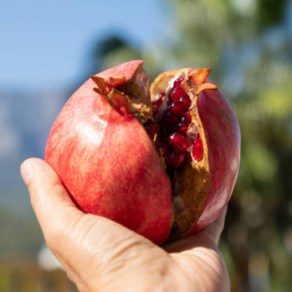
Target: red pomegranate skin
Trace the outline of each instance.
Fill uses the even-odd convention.
[[[45,160],[55,169],[77,206],[85,212],[100,215],[114,220],[159,244],[166,242],[169,238],[173,221],[172,198],[171,182],[166,174],[151,140],[137,119],[131,115],[122,115],[111,106],[106,97],[92,90],[97,86],[90,78],[73,94],[59,114],[51,130],[48,140],[45,153]],[[197,106],[200,120],[204,130],[204,137],[207,145],[206,149],[211,180],[209,190],[205,199],[204,207],[197,222],[193,224],[188,234],[200,231],[216,219],[229,200],[234,187],[239,168],[240,154],[240,132],[237,120],[229,103],[222,93],[216,89],[200,91],[197,101]],[[136,72],[142,65],[144,61],[131,61],[102,72],[97,75],[106,79],[110,77],[125,77],[125,82],[131,80]]]
[[[90,78],[79,88],[67,102],[59,114],[50,132],[44,158],[57,172],[77,205],[85,212],[100,215],[114,220],[159,244],[165,242],[169,236],[172,216],[172,199],[170,182],[161,165],[160,159],[156,153],[147,134],[136,118],[130,115],[126,116],[120,115],[108,102],[105,97],[93,91],[95,84]],[[106,78],[110,76],[125,76],[126,80],[130,79],[143,62],[139,61],[133,61],[121,67],[116,67],[101,73],[97,75]]]
[[[208,148],[208,155],[209,167],[211,175],[211,183],[204,209],[199,219],[194,227],[195,233],[206,227],[217,218],[228,203],[232,193],[237,178],[240,162],[240,128],[236,117],[229,103],[225,97],[218,89],[214,90],[204,90],[199,94],[197,104],[199,114],[204,130],[205,137]]]

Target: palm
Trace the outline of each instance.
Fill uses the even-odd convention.
[[[124,227],[108,219],[93,215],[85,214],[76,208],[55,172],[49,166],[39,159],[30,159],[22,167],[22,174],[30,192],[32,205],[36,214],[48,245],[59,260],[67,273],[80,290],[89,291],[214,291],[228,291],[229,283],[227,272],[222,258],[217,248],[217,244],[224,224],[224,214],[205,230],[193,236],[159,247],[143,237]]]
[[[174,260],[178,268],[178,276],[186,279],[184,282],[189,290],[198,291],[229,291],[229,277],[222,257],[219,252],[215,243],[207,232],[203,232],[198,235],[185,239],[170,245],[171,252],[170,255]]]
[[[67,227],[67,231],[63,230],[62,235],[67,243],[66,249],[57,252],[63,265],[76,284],[83,282],[88,278],[93,279],[85,290],[89,287],[102,288],[109,291],[121,291],[121,282],[125,291],[138,289],[153,290],[156,286],[158,291],[229,291],[229,279],[224,262],[217,248],[217,243],[222,228],[223,218],[219,219],[203,232],[187,238],[168,244],[161,248],[146,239],[127,229],[109,220],[90,215],[81,215],[77,221],[72,221]],[[72,272],[72,267],[78,267],[79,271],[77,278]],[[126,278],[126,282],[120,281]],[[91,275],[89,271],[94,271]],[[56,245],[53,241],[52,245]]]

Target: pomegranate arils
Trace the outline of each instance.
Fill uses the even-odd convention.
[[[183,135],[179,133],[174,133],[169,137],[169,141],[170,145],[171,145],[177,149],[183,151],[187,151],[188,147],[189,149],[189,144],[187,140],[184,135]]]
[[[196,161],[200,161],[203,157],[203,145],[201,137],[199,133],[198,132],[196,139],[193,144],[192,155],[193,159]]]
[[[189,97],[190,96],[181,96],[179,99],[180,104],[187,110],[191,105],[191,101]]]
[[[186,125],[183,123],[179,123],[178,128],[177,126],[177,131],[182,133],[186,133],[188,129],[188,125]]]
[[[185,91],[182,87],[175,87],[177,88],[173,88],[170,93],[170,99],[175,102],[178,102],[179,101],[181,97],[185,96],[188,97],[187,93]]]
[[[173,102],[172,102],[169,107],[169,111],[173,114],[179,116],[180,116],[184,115],[185,111],[184,107],[179,103]]]
[[[165,160],[166,165],[169,170],[178,168],[183,166],[192,148],[196,158],[200,158],[199,144],[195,145],[200,141],[196,142],[198,130],[194,124],[191,125],[192,119],[189,109],[191,107],[192,101],[190,97],[186,92],[181,85],[185,77],[182,73],[176,80],[174,80],[172,88],[167,93],[163,92],[158,95],[152,103],[153,112],[155,121],[145,123],[145,127],[148,134],[153,141],[158,152]]]
[[[190,112],[186,112],[182,118],[181,121],[183,124],[188,125],[191,123],[192,118]]]
[[[173,88],[175,88],[181,85],[182,81],[183,81],[185,76],[183,75],[185,74],[182,74],[174,81]]]

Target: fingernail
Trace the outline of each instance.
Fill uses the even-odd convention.
[[[27,160],[23,162],[20,168],[21,175],[23,180],[26,185],[28,185],[32,178],[35,172],[36,167],[34,163],[30,160]]]

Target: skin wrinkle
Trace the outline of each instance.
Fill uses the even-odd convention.
[[[64,221],[63,218],[68,216],[69,219],[70,214],[75,214],[76,212],[72,207],[68,207],[64,215],[66,216],[59,217],[58,212],[53,212],[55,213],[51,214],[54,219],[52,219],[51,224],[47,224],[47,226],[45,232],[45,238],[48,245],[51,246],[55,247],[56,243],[56,238],[58,242],[64,242],[68,241],[68,237],[70,234],[70,230],[72,223],[71,221]],[[55,211],[58,211],[53,208],[51,209]],[[46,206],[49,208],[52,206]]]
[[[126,239],[126,243],[121,247],[118,245],[118,251],[113,251],[114,255],[112,259],[111,264],[106,270],[106,273],[114,275],[115,273],[120,274],[127,273],[128,269],[134,271],[140,269],[139,275],[135,276],[134,282],[138,282],[140,278],[144,279],[146,274],[155,274],[159,279],[159,283],[168,273],[166,268],[170,265],[163,263],[169,261],[170,257],[161,249],[159,249],[150,242],[146,244],[141,241],[136,242],[132,240],[128,242]],[[145,257],[145,252],[148,248],[149,252],[146,252],[151,256]],[[164,262],[160,261],[164,258]],[[136,246],[136,252],[134,249]]]
[[[173,290],[168,289],[174,285],[169,284],[173,281],[169,276],[170,273],[169,270],[172,265],[168,264],[169,258],[165,257],[166,264],[164,264],[160,261],[156,261],[153,258],[148,261],[144,261],[139,260],[134,262],[124,262],[126,263],[120,271],[113,271],[120,275],[119,281],[115,281],[115,276],[111,278],[108,277],[109,281],[105,284],[108,285],[108,291],[171,291]],[[151,277],[155,285],[148,287],[148,284],[143,290],[142,286],[143,283],[147,283]],[[123,275],[127,275],[129,269],[133,271],[137,270],[135,277],[126,277]],[[134,287],[139,287],[139,289],[135,290],[135,288],[132,290],[129,287]],[[128,287],[125,290],[120,287]],[[141,264],[143,265],[141,270]],[[114,273],[110,275],[115,275]],[[155,278],[152,276],[155,275]]]
[[[96,256],[102,255],[102,261],[105,266],[107,264],[116,258],[121,257],[126,251],[129,252],[128,249],[135,247],[139,244],[139,240],[135,239],[135,240],[129,236],[121,238],[118,234],[115,238],[115,243],[113,247],[112,244],[109,240],[111,239],[106,236],[101,237],[103,238],[99,238],[97,243],[95,244],[96,239],[90,241],[89,246],[86,242],[92,235],[97,233],[106,234],[106,230],[110,227],[105,222],[104,226],[100,225],[101,226],[96,226],[96,216],[86,215],[88,216],[83,218],[86,222],[80,222],[81,228],[83,225],[90,226],[84,235],[82,239],[81,246],[85,241],[86,246],[86,250],[93,255],[98,255]],[[100,250],[96,250],[96,244],[99,244],[103,242],[107,243],[106,248],[107,250]],[[105,256],[108,249],[111,251],[111,256],[107,258]],[[77,235],[81,233],[79,231],[77,228],[76,233]],[[100,222],[104,218],[99,218]],[[87,232],[89,235],[87,239]],[[84,230],[81,231],[84,232]],[[77,244],[80,245],[80,243]],[[85,219],[90,219],[86,220]]]
[[[68,240],[74,244],[71,249],[77,251],[81,250],[86,256],[82,256],[78,259],[78,263],[72,261],[72,256],[71,251],[67,249],[65,253],[63,250],[63,257],[66,256],[66,262],[72,262],[71,266],[78,264],[81,268],[79,272],[81,277],[80,278],[86,279],[87,273],[82,271],[87,271],[88,268],[93,271],[98,269],[99,273],[104,273],[104,267],[109,266],[110,259],[105,259],[104,254],[106,254],[106,250],[99,250],[98,248],[99,244],[91,240],[91,233],[95,233],[96,226],[95,228],[96,222],[91,220],[91,215],[85,215],[84,217],[80,217],[76,222],[72,223],[73,227],[67,236]],[[99,258],[99,263],[97,266],[95,258]],[[99,230],[100,233],[103,230]],[[68,230],[70,231],[70,227]],[[107,246],[107,250],[109,249]]]
[[[219,276],[223,274],[221,273],[226,273],[226,269],[225,265],[222,264],[222,259],[220,255],[218,250],[213,253],[211,258],[209,253],[208,251],[209,259],[208,261],[206,261],[206,257],[207,251],[203,249],[202,249],[200,254],[198,250],[197,258],[201,261],[202,266],[209,270],[209,274],[213,275],[213,281],[209,281],[211,280],[209,279],[206,280],[206,284],[210,282],[214,283],[214,287],[210,287],[214,290],[217,287],[222,283],[222,278]],[[229,286],[229,282],[227,283],[223,282],[225,286]]]
[[[195,280],[194,282],[194,275],[190,273],[190,272],[187,268],[187,274],[185,268],[181,266],[180,262],[177,258],[176,260],[176,255],[173,255],[172,257],[174,262],[173,267],[174,265],[174,268],[172,272],[172,276],[174,279],[178,279],[174,282],[180,283],[178,287],[176,285],[175,287],[177,288],[172,291],[199,291],[197,285]]]
[[[211,268],[213,272],[214,271],[216,272],[215,268],[213,270],[212,263],[213,264],[217,267],[219,266],[218,261],[216,258],[216,253],[214,250],[214,257],[208,257],[208,261],[205,260],[203,256],[205,252],[206,248],[199,248],[195,253],[189,252],[184,252],[181,254],[176,254],[178,253],[172,254],[172,255],[174,259],[178,265],[176,266],[180,269],[180,273],[185,275],[188,279],[189,280],[184,282],[192,282],[197,285],[198,283],[197,278],[193,276],[197,274],[202,270],[205,270]],[[192,266],[192,262],[196,262],[196,264],[195,268],[190,271],[189,267]],[[204,290],[198,289],[198,291],[202,291]],[[201,280],[204,279],[201,275]],[[210,249],[208,249],[208,252],[210,252]],[[220,277],[217,278],[220,279]],[[209,282],[208,279],[207,282]],[[209,290],[212,291],[214,290]]]
[[[217,275],[214,278],[214,283],[215,281],[219,284],[213,286],[210,291],[215,291],[222,281],[222,275],[220,278],[220,274],[224,274],[227,279],[228,277],[227,270],[225,264],[224,266],[223,258],[215,243],[217,241],[213,238],[219,238],[219,234],[212,234],[206,230],[203,234],[201,233],[197,235],[196,239],[196,235],[185,239],[185,242],[181,248],[182,250],[180,254],[176,253],[173,254],[182,268],[183,268],[186,274],[189,273],[188,266],[185,264],[192,258],[198,262],[205,270],[211,270],[210,274]],[[217,224],[218,230],[222,231],[222,227],[221,227],[224,222],[220,217]],[[224,291],[230,291],[230,285],[229,280],[224,289]],[[197,241],[195,245],[193,243],[192,247],[188,248],[188,246],[192,240],[192,238]],[[186,257],[184,262],[181,257],[182,255]],[[205,285],[211,281],[207,280]],[[204,290],[198,289],[199,292]],[[197,269],[199,273],[201,269]],[[190,274],[190,281],[192,277]],[[194,247],[196,248],[194,253]],[[225,213],[222,214],[225,216]],[[208,261],[205,259],[208,258]]]
[[[54,254],[59,261],[63,267],[66,274],[71,281],[75,283],[79,283],[78,286],[79,290],[82,291],[89,291],[89,287],[87,282],[81,277],[80,272],[79,274],[76,268],[75,268],[68,262],[63,259],[62,255],[55,250],[51,248],[52,253]]]
[[[214,242],[212,242],[212,238],[206,234],[204,233],[205,234],[199,233],[175,242],[173,242],[165,246],[165,250],[171,253],[172,252],[178,253],[179,252],[185,253],[190,252],[191,254],[194,247],[204,247],[209,249],[213,249],[217,247],[216,246]]]
[[[110,258],[106,258],[103,256],[107,254],[105,250],[101,251],[94,251],[94,249],[97,245],[92,244],[88,245],[87,242],[87,234],[90,234],[91,232],[95,233],[94,228],[95,230],[94,222],[91,223],[88,219],[95,218],[90,215],[86,215],[85,217],[81,218],[81,220],[73,224],[75,229],[69,237],[75,238],[75,234],[79,234],[78,240],[75,240],[74,243],[80,249],[88,253],[87,257],[82,259],[80,263],[83,267],[82,261],[85,260],[84,266],[88,266],[86,268],[97,269],[103,274],[112,274],[128,267],[126,263],[130,263],[130,266],[136,265],[139,266],[140,262],[139,254],[141,254],[144,248],[150,248],[154,244],[150,243],[145,244],[144,239],[141,241],[134,240],[130,238],[128,239],[122,238],[118,241],[115,241],[115,246],[113,247],[109,246],[108,248],[111,252],[110,254]],[[86,226],[86,230],[82,229],[83,236],[81,236],[81,240],[79,240],[80,236],[79,231],[79,226]],[[94,258],[98,257],[100,261],[100,265],[96,267],[96,263],[91,259],[96,259]],[[135,247],[142,251],[133,253]],[[153,266],[153,260],[151,256],[149,264]]]

